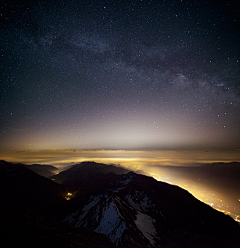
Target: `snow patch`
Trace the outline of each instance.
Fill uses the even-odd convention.
[[[82,222],[84,218],[88,213],[88,211],[98,203],[100,199],[100,196],[91,196],[90,199],[89,203],[85,205],[82,209],[82,213],[78,218],[78,220],[76,224],[75,223],[75,227],[79,227],[81,226],[86,227],[87,223],[86,222],[83,226],[82,223]]]
[[[130,194],[126,196],[126,198],[131,207],[132,207],[137,210],[143,212],[148,212],[149,209],[153,209],[154,206],[153,205],[151,201],[148,196],[144,193],[143,192],[135,191],[135,194],[133,195]]]
[[[72,213],[65,218],[64,219],[63,221],[70,222],[68,223],[72,223],[76,222],[75,225],[76,228],[81,226],[85,226],[86,224],[85,222],[85,225],[82,225],[83,220],[86,215],[87,215],[89,211],[92,207],[96,206],[96,205],[99,201],[100,200],[100,196],[91,196],[89,201],[82,209],[82,211],[78,210],[77,212],[73,213]],[[77,217],[77,222],[76,220]]]
[[[124,221],[121,219],[118,211],[114,203],[111,201],[105,208],[103,212],[102,213],[102,217],[99,226],[94,230],[95,232],[104,234],[108,236],[111,242],[118,244],[122,236],[125,229],[126,229],[126,225]]]
[[[108,235],[112,230],[113,229],[116,222],[119,217],[118,212],[115,207],[114,203],[112,201],[106,208],[103,214],[100,224],[95,230],[97,232],[102,233]]]
[[[104,194],[106,195],[92,196],[86,205],[80,210],[67,216],[64,220],[70,223],[73,223],[76,228],[80,227],[84,227],[93,228],[94,231],[98,233],[105,234],[109,239],[113,243],[117,245],[121,243],[125,236],[124,232],[127,228],[126,224],[124,220],[120,214],[118,209],[115,205],[112,198],[108,194]]]
[[[137,215],[137,220],[136,218],[135,223],[137,227],[145,237],[145,238],[149,240],[149,241],[152,245],[156,245],[155,244],[154,238],[157,236],[157,232],[153,223],[156,221],[149,216],[140,212],[138,212]]]
[[[90,199],[89,203],[84,206],[82,210],[84,211],[88,211],[90,209],[98,203],[100,199],[100,196],[91,196]]]

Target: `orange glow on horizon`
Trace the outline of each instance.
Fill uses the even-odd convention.
[[[170,169],[175,167],[188,166],[195,166],[206,163],[223,162],[227,163],[234,161],[240,161],[239,151],[207,151],[181,150],[135,151],[128,150],[47,150],[43,151],[33,151],[11,152],[0,153],[1,159],[10,162],[15,162],[27,164],[47,164],[52,165],[62,170],[64,170],[77,163],[85,161],[92,161],[109,164],[118,164],[130,170],[139,172],[153,177],[157,180],[180,186],[188,191],[198,199],[220,211],[230,215],[237,221],[239,221],[239,216],[238,207],[234,210],[233,205],[226,202],[220,193],[213,192],[210,188],[204,187],[204,178],[198,177],[195,182],[190,178],[184,177],[184,178],[175,171]],[[73,196],[68,193],[65,198],[70,200]],[[226,207],[231,205],[231,209]],[[240,199],[235,200],[239,203]]]
[[[123,150],[57,150],[37,150],[0,152],[0,159],[10,162],[16,162],[28,164],[49,164],[62,168],[70,164],[86,161],[93,161],[103,163],[108,163],[119,164],[130,169],[143,169],[146,165],[157,166],[177,166],[196,165],[200,163],[229,162],[236,161],[240,161],[240,155],[238,150],[228,150],[224,151],[220,150],[207,151],[199,150],[153,150],[145,151]]]

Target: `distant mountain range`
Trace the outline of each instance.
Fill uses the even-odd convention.
[[[31,164],[33,165],[22,165],[25,167],[37,173],[38,174],[48,178],[58,173],[59,171],[59,169],[53,166],[49,165]]]
[[[14,247],[23,248],[49,248],[56,247],[60,248],[99,247],[104,244],[104,247],[113,247],[106,237],[89,230],[82,230],[81,233],[77,233],[68,225],[62,221],[66,216],[69,211],[69,202],[65,198],[67,191],[63,186],[56,183],[51,180],[39,175],[20,164],[14,164],[3,161],[0,161],[0,235],[0,248],[10,248]]]
[[[117,167],[113,165],[109,165],[100,163],[90,162],[82,162],[84,163],[77,164],[73,166],[69,169],[51,177],[51,179],[60,184],[65,186],[68,190],[77,191],[81,188],[81,192],[84,191],[90,191],[90,189],[95,190],[99,190],[104,187],[105,189],[106,180],[105,176],[109,173],[113,173],[117,175],[125,174],[131,171],[121,167]]]
[[[0,241],[0,247],[65,247],[165,247],[169,248],[204,247],[239,247],[240,239],[240,229],[239,224],[229,217],[194,198],[190,193],[176,186],[157,181],[153,178],[137,174],[117,166],[89,162],[85,162],[75,165],[69,169],[51,177],[51,180],[37,174],[20,164],[12,164],[1,160],[0,172],[1,204],[3,208],[0,213],[2,225],[0,231],[3,237]]]

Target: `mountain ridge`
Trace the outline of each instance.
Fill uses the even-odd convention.
[[[217,240],[219,239],[226,245],[221,237],[234,237],[231,232],[239,232],[239,226],[230,217],[218,212],[207,205],[196,199],[188,192],[180,187],[157,181],[150,177],[130,172],[122,175],[115,175],[111,173],[105,175],[99,174],[94,176],[95,184],[87,194],[79,195],[74,199],[75,203],[75,209],[64,219],[76,228],[86,227],[101,233],[106,234],[110,241],[120,247],[136,244],[140,247],[156,247],[160,246],[167,247],[173,245],[179,245],[179,238],[186,245],[194,245],[198,236],[201,236],[204,240],[210,239],[209,243],[223,247]],[[91,187],[92,181],[87,181],[86,185]],[[112,213],[112,219],[109,219],[109,213]],[[104,184],[100,183],[104,180]],[[228,228],[222,227],[227,226]]]
[[[0,161],[0,213],[0,230],[1,236],[0,243],[0,247],[5,248],[19,247],[20,248],[48,248],[52,247],[65,248],[79,248],[84,247],[88,248],[104,246],[110,248],[115,247],[103,235],[95,233],[89,230],[82,230],[81,233],[77,233],[69,226],[62,222],[62,221],[68,210],[68,202],[65,198],[67,192],[64,186],[58,184],[51,180],[37,174],[31,170],[25,167],[21,164],[15,164],[4,161]]]
[[[74,247],[116,247],[121,248],[140,247],[193,248],[238,247],[240,234],[239,224],[229,217],[194,198],[189,192],[177,186],[157,181],[153,178],[110,165],[100,164],[93,162],[84,162],[54,176],[55,182],[39,175],[19,164],[12,164],[1,160],[0,165],[0,182],[4,211],[0,211],[0,218],[4,221],[0,231],[4,234],[1,247],[10,247],[14,245],[20,247],[39,247],[39,248],[56,246],[61,248]],[[57,183],[58,177],[63,181],[62,185]],[[72,196],[67,199],[66,194]]]
[[[51,165],[40,164],[24,165],[23,163],[23,166],[29,169],[42,176],[49,178],[54,175],[58,172],[59,172],[59,169]]]

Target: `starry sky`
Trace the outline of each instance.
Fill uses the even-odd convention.
[[[240,151],[240,37],[238,29],[240,25],[240,5],[235,1],[189,1],[185,0],[173,1],[154,0],[116,1],[82,1],[78,0],[44,1],[15,1],[7,0],[1,6],[1,70],[0,113],[0,149],[7,151],[15,150],[82,149],[121,149],[126,150],[193,149],[197,150],[212,149]]]

